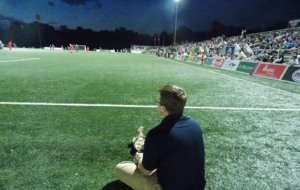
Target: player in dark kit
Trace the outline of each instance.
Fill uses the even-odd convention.
[[[3,51],[3,44],[1,40],[0,41],[0,51]]]

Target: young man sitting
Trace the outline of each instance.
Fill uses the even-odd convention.
[[[202,131],[199,125],[195,120],[183,115],[184,107],[187,100],[187,95],[183,89],[174,85],[166,85],[159,88],[159,95],[157,101],[157,111],[163,118],[160,124],[150,130],[144,139],[143,128],[139,128],[135,138],[133,138],[134,147],[139,151],[134,155],[138,163],[128,162],[123,162],[117,165],[115,169],[115,175],[123,182],[135,190],[200,190],[204,189],[206,184],[205,175],[205,155]]]

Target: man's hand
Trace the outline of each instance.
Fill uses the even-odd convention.
[[[138,162],[140,158],[141,160],[143,157],[143,153],[137,152],[136,151],[135,158]]]
[[[143,153],[136,152],[138,153],[135,154],[135,158],[137,161],[137,166],[139,170],[140,170],[142,174],[147,175],[151,175],[157,170],[151,171],[149,171],[144,168],[142,164],[143,157]]]

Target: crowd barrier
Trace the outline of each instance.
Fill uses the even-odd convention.
[[[228,59],[218,58],[207,57],[205,60],[201,60],[201,58],[196,56],[192,56],[176,55],[175,57],[169,56],[175,59],[196,64],[203,64],[203,65],[227,70],[240,72],[248,74],[255,76],[258,76],[276,80],[279,80],[296,84],[300,85],[300,66],[292,66],[280,64],[276,64],[260,62],[256,62],[235,60]]]

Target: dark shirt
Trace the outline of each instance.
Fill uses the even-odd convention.
[[[280,61],[274,62],[277,63],[284,63],[284,57],[285,56],[281,55],[277,58],[282,60]]]
[[[179,115],[170,115],[165,117],[159,125],[149,131],[145,140],[144,155],[142,163],[145,169],[150,171],[157,168],[159,184],[161,185],[163,190],[200,190],[205,188],[206,181],[205,178],[205,155],[202,131],[198,123],[194,120],[185,116]]]
[[[269,59],[265,57],[262,59],[262,62],[268,62]]]
[[[270,63],[272,63],[276,58],[277,57],[273,56],[267,61]]]

